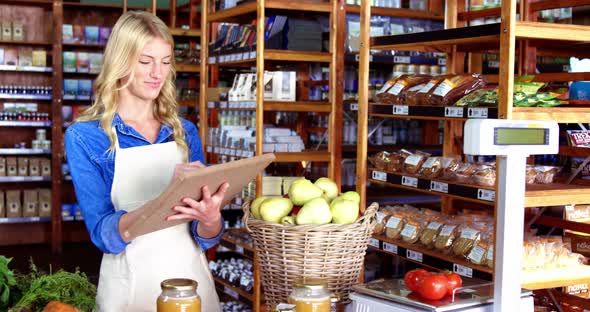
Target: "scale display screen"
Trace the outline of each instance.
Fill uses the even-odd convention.
[[[547,145],[549,142],[549,129],[545,128],[521,128],[499,127],[495,127],[494,130],[494,145]]]

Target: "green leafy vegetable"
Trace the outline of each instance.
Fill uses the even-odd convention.
[[[13,258],[7,258],[3,256],[0,256],[0,310],[4,310],[8,307],[9,303],[10,295],[11,288],[16,285],[16,280],[12,271],[8,267],[8,265]]]

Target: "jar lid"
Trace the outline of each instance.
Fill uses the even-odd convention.
[[[164,291],[164,289],[169,290],[178,290],[182,291],[191,290],[196,290],[198,283],[195,281],[191,279],[185,279],[177,278],[175,279],[168,279],[161,282],[161,287]]]
[[[306,288],[312,290],[317,290],[324,289],[328,287],[328,283],[326,281],[319,278],[303,278],[298,280],[294,282],[294,287],[299,288]]]

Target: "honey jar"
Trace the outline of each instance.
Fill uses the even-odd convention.
[[[295,282],[293,289],[288,300],[290,304],[294,304],[297,312],[331,312],[331,295],[327,287],[327,283],[319,279],[306,278]]]
[[[161,282],[161,286],[162,292],[157,300],[157,312],[201,312],[201,300],[197,292],[198,283],[196,281],[189,279],[168,279]]]

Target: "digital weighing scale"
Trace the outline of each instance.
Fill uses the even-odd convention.
[[[375,281],[376,285],[370,283],[355,286],[356,293],[351,294],[354,312],[399,311],[521,311],[528,312],[534,309],[531,291],[524,291],[520,288],[521,274],[521,261],[523,246],[524,213],[526,161],[528,156],[542,154],[558,154],[559,127],[557,123],[552,121],[537,121],[490,119],[471,119],[466,121],[464,131],[464,145],[463,150],[466,155],[497,155],[498,187],[496,193],[496,230],[493,293],[492,285],[488,285],[488,292],[480,287],[473,294],[470,289],[466,294],[459,294],[457,300],[440,304],[425,303],[418,298],[409,298],[407,292],[398,281]]]

